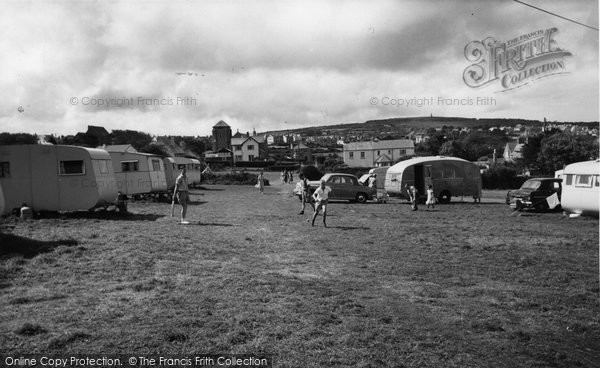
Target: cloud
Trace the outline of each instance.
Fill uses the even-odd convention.
[[[142,130],[157,134],[210,134],[210,126],[222,119],[241,131],[282,129],[312,125],[358,122],[378,118],[435,114],[472,117],[509,117],[568,120],[598,120],[598,33],[511,1],[384,1],[373,3],[362,1],[292,1],[280,2],[263,0],[243,3],[226,1],[180,2],[137,1],[100,3],[92,2],[9,2],[0,16],[1,86],[0,131],[28,131],[73,134],[92,122],[112,129],[123,128]],[[491,36],[502,42],[534,30],[558,27],[557,42],[574,55],[566,60],[570,74],[544,79],[512,93],[496,94],[492,86],[472,90],[462,82],[462,73],[469,63],[463,56],[465,44]],[[460,98],[496,97],[496,106],[396,106],[370,105],[370,97],[389,98]],[[534,5],[598,26],[598,4],[594,1],[561,2],[529,0]],[[84,105],[84,99],[109,102]],[[162,100],[180,101],[191,103],[161,104]],[[24,106],[24,113],[17,112],[18,106]],[[70,103],[75,96],[79,103]]]

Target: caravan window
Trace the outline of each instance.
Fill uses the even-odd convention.
[[[60,169],[59,175],[80,175],[85,174],[85,166],[83,160],[71,160],[69,161],[60,161]]]
[[[565,185],[572,185],[573,175],[571,174],[567,174],[566,176]]]
[[[425,172],[427,178],[432,178],[432,167],[430,166],[425,166],[426,170],[426,174]]]
[[[591,175],[579,175],[575,178],[577,178],[576,182],[576,186],[581,187],[592,187],[592,182],[593,176]]]
[[[0,178],[3,177],[9,177],[10,175],[10,163],[8,162],[0,162]]]
[[[153,171],[161,171],[160,160],[156,159],[152,159],[152,165]]]
[[[455,178],[455,172],[454,168],[448,167],[447,167],[443,169],[443,178]]]
[[[98,160],[99,170],[100,173],[103,174],[108,174],[109,172],[109,168],[110,160]]]
[[[122,172],[139,171],[139,163],[136,159],[135,161],[123,161],[121,162],[121,166]]]
[[[598,187],[600,186],[600,176],[596,175],[594,176],[595,178],[595,186]]]

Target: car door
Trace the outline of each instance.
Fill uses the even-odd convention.
[[[334,199],[338,199],[342,197],[343,190],[341,181],[341,177],[337,175],[332,175],[329,179],[326,184],[327,185],[332,189],[332,192],[329,194],[330,198]]]

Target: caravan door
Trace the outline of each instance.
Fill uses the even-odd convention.
[[[60,204],[59,182],[68,179],[67,177],[59,176],[59,163],[54,146],[43,146],[33,146],[28,150],[30,167],[30,172],[32,203],[27,204],[36,211],[46,210],[49,211],[56,211],[61,209]]]
[[[414,165],[414,185],[418,191],[418,195],[423,195],[425,192],[425,187],[424,166],[421,164],[416,164],[418,165]]]

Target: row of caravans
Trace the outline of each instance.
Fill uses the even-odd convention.
[[[200,162],[195,159],[180,157],[173,158],[137,152],[130,146],[105,146],[94,149],[74,146],[48,145],[13,145],[0,147],[0,184],[2,188],[2,198],[0,214],[6,214],[26,203],[36,211],[67,211],[84,210],[108,205],[114,202],[119,191],[128,196],[168,193],[173,188],[181,167],[187,167],[189,184],[193,186],[200,184]]]

